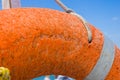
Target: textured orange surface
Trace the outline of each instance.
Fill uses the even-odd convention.
[[[107,77],[106,76],[106,80],[120,80],[120,51],[116,46],[116,52],[114,62],[112,67]]]
[[[12,9],[0,11],[0,66],[2,66],[6,67],[10,69],[11,73],[12,80],[28,80],[34,78],[38,76],[50,74],[60,74],[69,76],[78,80],[83,80],[90,72],[96,63],[97,60],[99,59],[103,44],[104,40],[102,33],[91,25],[90,26],[90,27],[92,31],[93,39],[91,43],[88,43],[88,39],[86,30],[83,25],[81,21],[75,16],[62,12],[54,10],[48,9],[26,8],[28,9]],[[116,47],[116,58],[113,66],[111,70],[109,75],[107,76],[106,80],[120,80],[120,65],[119,67],[120,61],[120,52]]]

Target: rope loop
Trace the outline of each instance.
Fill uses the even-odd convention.
[[[56,1],[60,7],[61,6],[64,10],[65,12],[76,16],[81,20],[87,32],[88,36],[88,42],[91,43],[92,41],[92,33],[91,29],[90,29],[87,21],[80,15],[76,13],[72,10],[66,7],[60,0],[56,0]]]

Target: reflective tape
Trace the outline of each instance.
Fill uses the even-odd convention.
[[[115,50],[113,42],[108,38],[105,36],[104,38],[104,42],[102,51],[100,57],[97,62],[95,66],[91,72],[89,74],[84,80],[104,80],[108,74],[112,66],[114,59],[115,54]]]

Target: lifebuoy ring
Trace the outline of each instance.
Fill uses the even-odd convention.
[[[52,74],[59,75],[59,74],[69,76],[77,80],[120,80],[120,52],[118,48],[107,38],[98,30],[93,26],[89,24],[92,32],[92,41],[90,44],[88,41],[87,33],[82,23],[76,16],[55,10],[47,9],[32,8],[22,9],[16,8],[18,9],[12,9],[4,10],[0,11],[0,66],[3,66],[7,68],[11,71],[11,79],[14,80],[28,80],[37,77],[37,76],[46,75]]]

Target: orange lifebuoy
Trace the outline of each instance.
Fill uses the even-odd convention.
[[[64,75],[69,76],[76,79],[77,80],[99,80],[98,77],[101,80],[105,79],[106,80],[120,80],[120,52],[118,48],[108,39],[98,30],[94,27],[95,26],[90,25],[90,28],[92,32],[92,42],[90,43],[88,42],[88,38],[86,30],[83,24],[82,23],[76,16],[62,12],[54,10],[48,9],[43,9],[29,8],[27,9],[14,9],[4,10],[0,11],[0,66],[3,66],[8,68],[11,72],[11,79],[14,80],[28,80],[34,78],[38,76],[52,74],[58,75],[60,74]]]

